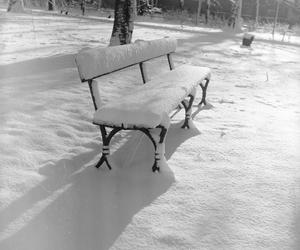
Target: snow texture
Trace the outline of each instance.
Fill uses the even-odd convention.
[[[115,163],[112,170],[94,168],[101,155],[101,135],[98,127],[92,124],[94,109],[87,84],[81,84],[73,57],[80,49],[108,45],[113,23],[106,18],[74,17],[41,11],[30,14],[6,13],[6,6],[0,10],[0,236],[0,250],[7,250],[197,250],[257,250],[298,250],[300,245],[300,80],[300,36],[291,35],[290,42],[281,42],[282,34],[276,32],[273,41],[271,33],[254,32],[255,38],[250,49],[240,48],[243,35],[214,28],[190,26],[171,23],[136,22],[132,39],[154,40],[168,35],[177,39],[178,45],[173,58],[175,66],[187,63],[211,68],[213,72],[211,84],[208,89],[206,106],[192,108],[193,126],[190,130],[180,129],[185,114],[182,110],[172,117],[165,144],[165,157],[168,164],[163,167],[158,175],[151,172],[154,148],[148,137],[138,131],[120,131],[111,142],[110,161]],[[138,66],[101,77],[101,101],[103,105],[130,93],[133,87],[141,84]],[[160,58],[146,64],[149,78],[169,71],[165,58]],[[199,95],[195,102],[201,101]]]
[[[140,41],[131,44],[119,46],[114,46],[106,48],[100,47],[81,51],[76,57],[76,63],[77,63],[81,79],[86,80],[91,79],[96,77],[125,67],[131,65],[156,57],[169,53],[174,52],[176,48],[177,43],[175,39],[171,38],[163,38],[159,39],[150,41]]]
[[[110,101],[109,103],[99,108],[94,115],[94,124],[111,125],[129,127],[135,126],[149,128],[156,128],[159,124],[169,128],[169,113],[175,109],[193,90],[198,85],[206,78],[210,78],[210,69],[206,67],[201,67],[189,65],[184,65],[161,75],[143,85],[135,87],[132,91],[132,93]]]

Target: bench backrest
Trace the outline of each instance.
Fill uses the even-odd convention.
[[[106,47],[105,48],[101,47],[92,48],[92,49],[83,50],[76,55],[75,59],[78,69],[80,77],[82,82],[86,81],[91,80],[100,76],[106,74],[131,66],[148,60],[175,52],[177,43],[175,39],[169,38],[164,38],[160,39],[147,41],[139,41],[131,44],[118,46]]]

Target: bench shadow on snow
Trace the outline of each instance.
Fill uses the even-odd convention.
[[[295,239],[294,245],[295,249],[299,249],[300,243],[300,177],[298,177],[296,183],[294,198],[295,202],[295,210],[293,227],[294,235],[296,236]]]
[[[5,65],[0,65],[0,79],[5,78],[14,77],[18,77],[22,76],[23,77],[34,74],[40,74],[46,72],[63,69],[71,68],[75,68],[74,54],[67,54],[65,55],[61,55],[53,56],[42,58],[37,58]]]
[[[1,243],[4,247],[13,242],[18,242],[23,238],[29,249],[48,249],[45,244],[51,248],[62,249],[108,249],[132,220],[136,214],[149,205],[156,199],[168,190],[174,181],[174,175],[170,169],[164,170],[159,174],[152,173],[151,168],[153,152],[152,145],[147,138],[133,131],[126,135],[127,142],[111,155],[117,161],[121,161],[125,154],[132,154],[132,145],[138,145],[134,158],[129,166],[120,165],[120,168],[109,171],[104,168],[98,170],[92,166],[100,155],[100,145],[89,145],[90,151],[73,157],[69,159],[61,159],[55,162],[46,163],[39,172],[45,176],[45,180],[7,208],[3,215],[5,227],[9,225],[36,208],[39,213],[19,231],[11,237]],[[169,134],[167,138],[166,155],[169,159],[178,146],[190,137],[199,134],[197,129],[186,130],[179,130],[179,123],[171,126]],[[38,206],[42,206],[45,202],[45,208],[39,211]],[[141,164],[134,165],[137,161]],[[121,139],[117,136],[116,140]]]
[[[112,246],[130,222],[134,223],[135,215],[145,209],[153,202],[168,191],[175,179],[172,171],[172,167],[164,169],[158,174],[152,173],[151,168],[153,161],[153,146],[148,138],[137,131],[130,131],[124,136],[117,135],[112,145],[125,138],[125,143],[111,154],[117,165],[111,172],[104,167],[100,169],[94,168],[94,164],[100,158],[101,143],[92,143],[83,146],[89,150],[84,153],[59,159],[55,161],[46,162],[39,170],[39,174],[43,175],[45,179],[42,183],[28,191],[25,195],[7,207],[2,213],[1,223],[5,228],[13,229],[15,225],[22,225],[18,231],[4,239],[0,244],[3,249],[9,249],[16,244],[24,243],[24,249],[107,249]],[[166,158],[169,159],[179,146],[188,139],[201,133],[195,128],[188,130],[179,129],[182,121],[172,124],[166,139]],[[30,220],[25,218],[33,216]]]
[[[162,168],[159,174],[152,173],[151,168],[154,161],[154,149],[150,140],[144,135],[137,131],[126,132],[125,137],[117,134],[112,143],[112,147],[124,139],[125,143],[118,148],[112,151],[112,160],[118,165],[110,172],[105,167],[97,170],[94,166],[99,159],[101,154],[100,132],[98,144],[93,141],[87,144],[81,145],[85,150],[79,153],[73,153],[42,163],[36,171],[45,179],[32,188],[21,197],[10,204],[1,213],[1,226],[5,230],[0,242],[0,249],[18,249],[21,244],[26,249],[109,249],[131,222],[135,223],[135,214],[143,213],[142,209],[152,209],[148,206],[165,193],[175,181],[172,166]],[[52,74],[58,70],[74,68],[73,55],[65,55],[57,57],[41,58],[13,64],[0,66],[0,78],[19,77],[35,75],[42,78],[46,76],[40,73]],[[189,130],[179,129],[182,124],[183,113],[181,112],[174,118],[166,139],[166,158],[169,159],[180,145],[191,137],[199,135],[199,131],[194,127]],[[73,79],[72,75],[62,87],[67,87]],[[52,78],[51,83],[55,87],[55,82]],[[79,129],[74,125],[75,130]]]

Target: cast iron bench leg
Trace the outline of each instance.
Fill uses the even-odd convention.
[[[141,131],[147,135],[152,142],[154,146],[155,152],[154,159],[154,163],[152,167],[152,171],[155,172],[159,172],[160,170],[159,162],[161,161],[164,156],[165,150],[165,139],[167,131],[166,127],[160,126],[156,127],[161,129],[161,130],[159,135],[150,132],[150,129],[143,128],[139,129]]]
[[[106,163],[108,168],[111,170],[111,166],[109,162],[107,157],[110,155],[110,149],[109,144],[112,138],[117,132],[121,130],[121,128],[113,128],[108,135],[106,129],[104,125],[100,125],[100,129],[102,137],[103,146],[102,147],[102,155],[99,161],[96,165],[95,167],[98,168],[105,162]]]
[[[181,128],[185,128],[189,129],[190,127],[189,123],[191,118],[192,109],[192,105],[195,98],[196,92],[196,88],[194,88],[191,94],[188,95],[189,99],[190,97],[189,101],[186,100],[182,101],[182,104],[185,109],[185,119],[183,125],[182,124]]]
[[[202,104],[206,105],[206,96],[207,88],[209,83],[209,79],[207,78],[205,78],[205,82],[203,86],[203,83],[200,83],[200,86],[202,90],[202,98],[199,104],[197,105],[201,106]]]
[[[154,160],[154,164],[152,168],[152,171],[155,172],[159,172],[160,170],[159,162],[165,157],[165,139],[167,131],[167,129],[162,126],[160,127],[161,131],[159,135],[158,142],[156,139],[155,155]]]

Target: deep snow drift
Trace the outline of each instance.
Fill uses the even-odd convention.
[[[93,166],[99,158],[101,143],[99,130],[92,125],[93,107],[87,84],[80,82],[73,55],[82,47],[107,46],[113,23],[87,19],[41,14],[10,14],[0,11],[0,47],[0,212],[0,249],[10,250],[61,249],[73,250],[92,249],[300,249],[300,156],[299,152],[300,140],[300,73],[299,68],[300,50],[297,38],[293,37],[290,43],[269,40],[270,35],[257,34],[252,50],[240,48],[241,36],[219,30],[183,26],[142,23],[134,28],[134,39],[152,39],[170,36],[177,38],[179,44],[175,58],[175,66],[185,63],[211,67],[212,79],[208,91],[208,105],[201,108],[194,107],[193,114],[195,127],[185,131],[179,128],[183,118],[183,111],[174,116],[166,141],[166,157],[169,165],[158,174],[151,173],[153,149],[149,139],[137,132],[123,132],[117,135],[112,144],[113,157],[116,167],[111,171],[104,169],[97,170]],[[102,79],[101,93],[104,101],[115,98],[135,85],[142,83],[137,66]],[[148,64],[149,77],[168,70],[166,59],[162,58]]]

